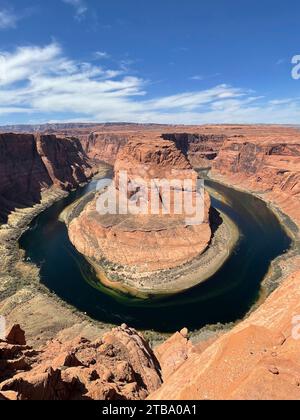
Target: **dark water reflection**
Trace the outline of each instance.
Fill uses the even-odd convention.
[[[20,242],[21,247],[25,249],[27,257],[40,266],[42,282],[64,300],[99,321],[119,324],[125,322],[134,327],[142,329],[152,329],[165,332],[172,332],[186,326],[191,330],[198,329],[207,324],[232,322],[243,317],[258,299],[262,280],[267,272],[271,261],[290,247],[291,241],[274,215],[262,201],[248,194],[236,191],[211,181],[207,181],[208,185],[224,196],[226,204],[212,197],[213,206],[225,212],[239,227],[241,238],[233,254],[220,270],[211,279],[187,292],[172,297],[143,301],[130,297],[119,295],[106,289],[96,280],[90,267],[85,260],[74,248],[69,241],[65,225],[58,221],[58,216],[65,207],[88,191],[95,189],[96,182],[92,182],[87,186],[75,192],[40,215],[34,220],[29,231],[25,233]]]

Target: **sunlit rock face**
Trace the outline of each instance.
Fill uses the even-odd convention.
[[[211,232],[209,221],[210,198],[203,190],[197,191],[197,175],[184,155],[176,146],[174,142],[160,139],[142,141],[132,140],[120,151],[116,160],[114,183],[107,189],[97,194],[94,200],[87,204],[79,216],[70,223],[69,230],[70,239],[80,253],[97,261],[104,259],[123,266],[134,266],[139,272],[148,272],[176,267],[192,260],[206,249],[211,239]],[[116,197],[116,214],[104,214],[105,200],[108,194]]]
[[[278,206],[296,222],[300,223],[299,201],[300,187],[300,137],[298,132],[290,134],[287,129],[275,134],[270,130],[262,135],[245,135],[233,136],[227,139],[214,162],[212,176],[220,178],[231,184],[249,190],[264,194],[265,198],[273,202]]]

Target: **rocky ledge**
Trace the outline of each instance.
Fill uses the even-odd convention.
[[[79,337],[69,342],[62,343],[58,340],[52,340],[45,346],[37,350],[27,345],[24,332],[19,325],[14,325],[8,333],[5,340],[0,340],[0,400],[138,400],[146,398],[150,393],[158,389],[162,382],[160,365],[152,350],[142,336],[134,330],[124,325],[107,333],[101,338],[92,342],[84,338]]]

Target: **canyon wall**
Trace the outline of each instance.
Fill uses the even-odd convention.
[[[83,147],[89,158],[98,161],[102,161],[113,165],[119,151],[127,142],[128,138],[125,134],[103,133],[98,132],[94,132],[82,140]]]
[[[225,181],[235,186],[244,188],[262,194],[266,200],[271,201],[277,205],[293,219],[300,224],[300,214],[299,210],[300,196],[300,134],[290,135],[283,134],[274,136],[270,135],[260,136],[235,136],[226,140],[213,164],[212,175]]]
[[[70,190],[83,182],[87,181],[87,177],[91,174],[91,168],[86,155],[79,140],[74,138],[57,138],[53,135],[9,134],[0,134],[0,222],[6,222],[8,214],[16,208],[31,206],[40,201],[42,191],[52,186],[66,190]]]
[[[213,162],[216,158],[226,139],[226,135],[203,134],[181,133],[174,133],[172,134],[164,134],[161,136],[165,139],[170,140],[175,142],[177,147],[187,156],[193,166],[199,168],[210,168]]]
[[[82,143],[85,151],[91,159],[106,162],[113,165],[119,152],[130,140],[137,140],[150,141],[154,139],[163,139],[175,142],[177,148],[182,151],[194,167],[201,167],[210,168],[213,161],[217,156],[227,137],[222,134],[201,134],[178,132],[165,134],[159,131],[146,131],[128,132],[94,132],[87,136],[81,138]]]

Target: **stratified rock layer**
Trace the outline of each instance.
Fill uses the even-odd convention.
[[[248,136],[243,135],[231,137],[226,141],[213,165],[213,175],[218,178],[221,175],[224,180],[229,183],[236,186],[259,193],[267,200],[273,202],[300,225],[300,218],[299,206],[300,198],[300,137],[297,133],[288,135],[283,133],[282,135]]]
[[[91,174],[91,168],[88,162],[88,159],[82,148],[80,141],[73,138],[56,138],[55,136],[43,135],[9,134],[0,134],[0,221],[5,222],[10,212],[16,208],[31,206],[40,201],[42,191],[52,186],[66,190],[69,190],[76,187],[81,183],[87,181],[87,177]]]
[[[187,214],[168,214],[153,215],[149,214],[135,215],[131,214],[101,215],[96,211],[98,196],[84,208],[80,216],[72,221],[69,226],[69,238],[81,254],[100,262],[102,258],[117,264],[125,266],[135,266],[141,272],[146,272],[177,267],[193,259],[207,248],[211,238],[211,230],[209,224],[209,218],[210,200],[208,194],[204,196],[203,223],[193,225],[187,221]],[[173,142],[161,140],[146,141],[130,141],[119,153],[115,166],[115,187],[119,194],[121,173],[125,171],[129,181],[133,182],[134,190],[129,194],[139,194],[139,200],[148,201],[149,197],[157,187],[157,180],[188,179],[191,183],[191,192],[194,198],[196,194],[197,173],[193,171],[189,162]],[[181,189],[173,188],[171,192],[171,202],[184,193],[181,185]],[[151,180],[155,180],[154,186],[147,183]],[[160,202],[160,211],[165,204]],[[142,185],[146,180],[147,186]]]

